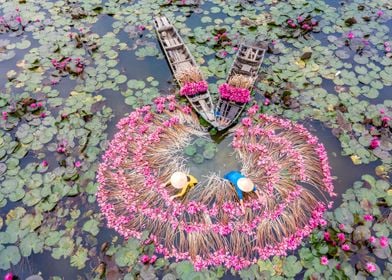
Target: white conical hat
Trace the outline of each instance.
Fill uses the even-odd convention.
[[[248,178],[242,177],[244,178],[240,178],[237,182],[237,184],[240,190],[244,192],[249,192],[253,191],[254,187],[254,183]]]
[[[171,185],[175,188],[178,189],[180,189],[186,186],[188,181],[187,179],[187,175],[185,173],[181,172],[174,172],[171,177],[170,180]]]

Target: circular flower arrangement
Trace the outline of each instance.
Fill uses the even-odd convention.
[[[236,192],[229,182],[214,174],[194,187],[181,199],[170,199],[178,190],[165,185],[174,171],[187,172],[182,152],[195,135],[199,137],[206,134],[189,107],[181,107],[170,97],[156,99],[157,113],[147,106],[133,112],[127,117],[121,120],[117,126],[119,130],[110,144],[98,171],[99,190],[97,195],[99,204],[108,221],[108,226],[113,228],[126,238],[141,238],[144,231],[149,231],[149,240],[155,243],[157,252],[177,260],[189,259],[198,270],[206,267],[223,265],[228,268],[241,269],[255,263],[259,257],[263,259],[276,255],[284,255],[298,246],[303,238],[319,225],[325,223],[322,216],[328,206],[327,195],[334,196],[327,156],[323,145],[302,126],[283,119],[255,113],[254,108],[248,112],[250,117],[244,119],[233,131],[232,145],[237,157],[242,163],[241,171],[256,184],[260,194],[246,193],[244,197],[244,209],[240,206]]]

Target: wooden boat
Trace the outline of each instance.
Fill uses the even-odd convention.
[[[178,83],[182,88],[181,80],[179,76],[183,71],[192,68],[192,67],[197,69],[201,75],[199,68],[189,50],[185,45],[182,39],[175,28],[165,16],[157,16],[154,21],[154,25],[161,45],[163,49],[172,71]],[[214,112],[214,107],[211,96],[208,90],[204,93],[193,96],[185,96],[193,107],[203,118],[214,126],[216,126]]]
[[[250,92],[251,91],[258,76],[258,73],[263,60],[266,49],[248,45],[242,44],[239,48],[236,56],[232,66],[229,73],[226,83],[228,83],[231,78],[236,75],[242,75],[249,78],[249,84],[247,88]],[[216,126],[218,130],[222,130],[227,128],[235,122],[241,114],[245,107],[247,103],[242,104],[227,100],[223,99],[219,96],[219,98],[215,114],[216,118],[217,126]]]

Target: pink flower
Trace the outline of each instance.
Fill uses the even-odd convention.
[[[138,25],[138,27],[137,27],[139,31],[144,31],[145,30],[145,26],[143,25]]]
[[[5,275],[4,280],[12,280],[14,277],[14,275],[10,272],[9,272]]]
[[[203,81],[195,82],[190,82],[186,83],[181,87],[180,91],[180,95],[183,96],[193,96],[202,93],[206,92],[208,89],[208,85],[206,81],[202,80]]]
[[[330,233],[328,232],[324,232],[324,240],[327,241],[331,241]]]
[[[339,226],[338,226],[340,230],[344,230],[345,229],[345,225],[343,224],[339,224]]]
[[[268,106],[270,103],[270,99],[266,98],[263,104],[264,106]]]
[[[385,47],[385,51],[387,52],[391,52],[392,48],[391,50],[391,47],[387,46],[389,47]]]
[[[41,164],[43,167],[47,167],[48,166],[48,162],[45,160],[43,160]]]
[[[344,244],[341,246],[342,250],[347,251],[351,250],[350,249],[350,246],[348,244]]]
[[[252,123],[251,119],[249,118],[243,118],[242,121],[241,121],[244,126],[250,127]]]
[[[375,272],[377,270],[375,264],[371,263],[372,262],[367,262],[365,268],[366,266],[366,270],[371,273]]]
[[[343,233],[338,233],[337,236],[339,240],[339,241],[344,242],[345,240],[345,234]]]
[[[378,10],[376,13],[378,17],[380,17],[385,13],[381,10]]]
[[[372,149],[375,149],[380,146],[380,140],[376,137],[374,137],[371,141],[370,146],[368,146]]]
[[[140,259],[140,261],[144,264],[145,264],[149,263],[150,259],[151,258],[147,255],[142,255]]]
[[[42,112],[41,114],[40,112],[40,117],[43,118],[44,118],[48,115],[44,112]]]
[[[43,106],[42,102],[37,102],[36,105],[38,107],[42,107]]]
[[[365,221],[372,221],[373,220],[373,216],[369,214],[365,214],[363,217]]]
[[[30,108],[34,109],[37,108],[37,104],[36,103],[32,103],[31,105],[30,103]]]
[[[19,16],[18,16],[14,19],[19,23],[23,22],[22,21],[21,17]]]
[[[350,40],[354,39],[355,37],[354,33],[351,31],[347,34],[347,38]]]
[[[4,111],[2,113],[2,118],[3,120],[7,120],[8,116],[8,113]]]
[[[80,168],[82,165],[82,163],[80,161],[76,161],[74,164],[74,165],[76,168]]]
[[[259,110],[259,106],[256,104],[255,104],[248,109],[248,114],[251,116],[255,115],[258,111]]]
[[[382,248],[388,247],[389,243],[389,241],[387,237],[383,236],[382,235],[379,239],[379,243]]]
[[[368,240],[369,242],[373,244],[374,242],[375,244],[376,238],[374,236],[370,236]]]
[[[250,92],[248,89],[244,88],[237,88],[230,85],[226,83],[220,85],[218,89],[221,97],[221,98],[227,100],[240,103],[245,103],[249,102],[250,98]]]
[[[329,262],[327,257],[326,256],[322,256],[320,259],[321,266],[322,265],[328,265],[328,261]]]
[[[389,125],[390,118],[387,116],[383,116],[381,119],[383,126],[386,127]]]
[[[149,263],[152,264],[154,264],[157,259],[157,257],[158,256],[155,255],[151,256]]]
[[[304,20],[303,16],[298,16],[297,19],[298,22],[302,22]]]

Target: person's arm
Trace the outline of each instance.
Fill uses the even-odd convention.
[[[177,198],[178,197],[182,197],[186,192],[188,188],[188,184],[187,186],[183,187],[180,193],[177,194],[171,197],[171,199]]]

